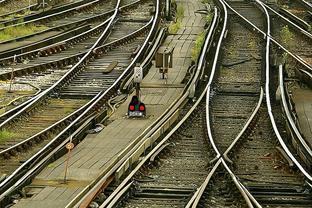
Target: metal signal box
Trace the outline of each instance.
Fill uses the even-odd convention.
[[[141,83],[141,82],[143,78],[143,71],[142,67],[138,66],[139,67],[134,67],[134,83]]]
[[[167,46],[163,46],[159,48],[155,56],[156,66],[158,68],[172,68],[173,64],[173,52],[174,48]]]

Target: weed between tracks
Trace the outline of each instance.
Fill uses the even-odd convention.
[[[203,31],[197,38],[195,42],[195,44],[193,48],[192,47],[191,56],[192,61],[194,61],[196,62],[198,58],[201,51],[201,47],[202,48],[205,41],[205,34]],[[212,12],[211,14],[210,12],[206,17],[206,23],[209,25],[211,23],[213,16]],[[208,3],[210,1],[208,0],[204,0]]]
[[[283,44],[288,44],[293,43],[293,40],[294,34],[290,31],[288,26],[287,25],[283,27],[282,28],[280,32],[281,39]]]
[[[191,56],[192,60],[195,61],[197,60],[201,51],[201,49],[205,41],[205,34],[203,31],[197,38],[195,42],[195,44],[193,48],[192,47]]]
[[[5,129],[3,130],[1,130],[0,133],[0,142],[5,142],[7,140],[17,136],[19,134],[12,132],[9,131]]]
[[[37,32],[47,29],[48,27],[41,25],[28,24],[26,25],[22,25],[14,27],[5,28],[4,30],[0,31],[0,41],[3,41],[19,37],[24,36]],[[0,27],[1,29],[1,24]]]

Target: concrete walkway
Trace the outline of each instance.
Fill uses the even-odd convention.
[[[297,89],[292,92],[293,96],[292,97],[295,104],[295,110],[297,114],[298,118],[299,128],[300,126],[300,131],[303,135],[308,145],[312,148],[312,90],[308,89]]]

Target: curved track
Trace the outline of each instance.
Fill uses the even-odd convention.
[[[57,93],[51,93],[43,100],[38,103],[33,103],[29,114],[22,113],[18,118],[24,117],[21,121],[16,118],[4,125],[2,125],[2,129],[10,132],[14,132],[12,137],[1,143],[2,149],[0,154],[4,157],[1,161],[1,174],[9,174],[13,171],[20,165],[19,161],[25,161],[33,154],[48,143],[55,136],[65,128],[67,124],[78,116],[81,110],[77,111],[79,109],[84,109],[85,104],[102,91],[108,89],[123,72],[126,67],[131,63],[131,58],[138,45],[142,45],[145,39],[144,36],[148,22],[141,21],[135,22],[133,18],[130,23],[121,17],[112,30],[112,32],[107,40],[108,43],[97,48],[97,54],[102,51],[106,51],[104,55],[99,55],[89,62],[87,66],[76,75],[74,79],[62,86],[58,86],[59,89]],[[22,154],[18,154],[17,157],[11,157],[12,153],[14,155],[18,152],[23,152],[27,151]],[[15,145],[14,149],[8,150],[5,148],[9,148],[13,145]],[[115,66],[110,66],[113,61],[117,62]],[[134,34],[131,36],[123,36],[126,34]],[[36,141],[41,143],[36,145]],[[149,18],[149,16],[144,17]]]

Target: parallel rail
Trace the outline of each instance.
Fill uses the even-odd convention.
[[[140,169],[146,163],[153,158],[154,158],[163,150],[166,145],[166,143],[172,136],[185,122],[192,114],[202,100],[204,93],[203,93],[196,102],[186,114],[173,128],[170,132],[165,135],[165,137],[155,144],[158,144],[150,150],[147,155],[144,156],[135,167],[109,196],[100,206],[101,208],[108,207],[114,207],[124,196],[129,190],[132,184],[131,180],[134,176]],[[154,138],[154,134],[156,135],[159,129],[165,128],[162,126],[168,125],[165,123],[172,123],[171,119],[174,119],[177,110],[182,108],[185,104],[185,102],[188,98],[193,89],[199,74],[204,71],[204,63],[198,62],[198,67],[196,71],[193,75],[193,77],[186,86],[183,93],[172,106],[169,107],[170,111],[162,115],[165,116],[166,120],[158,126],[157,131],[151,134],[148,138]],[[218,17],[216,8],[215,10],[215,14],[205,41],[201,55],[199,60],[203,62],[205,61],[204,56],[205,58],[207,52],[208,46],[211,41],[212,35],[216,29],[216,24]],[[149,142],[147,141],[143,143],[137,148],[137,152],[132,153],[130,158],[134,158],[138,155],[142,148],[147,149],[152,143],[157,142],[153,140]],[[123,170],[128,166],[128,162],[126,160],[117,170]],[[105,177],[108,178],[108,175]],[[219,39],[222,40],[222,38]]]
[[[312,166],[312,152],[310,146],[308,145],[303,137],[294,121],[291,113],[288,106],[289,100],[287,96],[286,95],[284,83],[283,69],[283,65],[279,65],[279,86],[281,94],[282,104],[283,110],[285,113],[287,119],[287,123],[289,124],[291,128],[292,134],[295,138],[296,141],[300,141],[299,142],[298,144],[301,151],[299,151],[300,155],[300,156],[308,166]]]
[[[2,23],[5,27],[0,28],[0,30],[4,30],[3,29],[17,26],[22,25],[39,22],[46,21],[49,19],[57,17],[57,18],[61,18],[73,12],[80,11],[80,10],[89,9],[102,1],[103,0],[82,0],[84,1],[80,1],[65,5],[63,5],[54,9],[48,10],[48,11],[37,14],[35,14],[24,17],[18,19],[10,20],[7,21]]]
[[[192,107],[187,113],[178,123],[162,140],[157,143],[157,146],[152,149],[139,163],[130,174],[127,175],[127,176],[115,190],[104,202],[100,207],[113,207],[123,198],[126,193],[130,191],[130,188],[133,184],[133,182],[130,182],[131,179],[140,168],[147,162],[153,158],[163,150],[166,142],[175,132],[189,117],[202,101],[205,96],[209,101],[209,94],[205,94],[210,87],[211,82],[208,82],[208,83],[204,90],[201,94],[196,102]],[[221,18],[224,19],[223,28],[221,34],[222,34],[219,39],[217,47],[217,51],[214,55],[214,61],[212,65],[213,67],[210,73],[210,81],[212,81],[212,77],[214,76],[218,56],[220,47],[225,33],[226,22],[227,18]],[[237,183],[237,187],[240,191],[248,204],[250,203],[248,198],[244,192],[247,192],[233,175],[230,171],[230,173],[236,185]],[[181,97],[179,103],[183,103],[183,99],[187,98],[187,97],[192,91],[194,81],[191,81],[186,94]],[[213,169],[215,171],[217,166],[221,163],[223,159],[219,159]],[[204,61],[203,57],[205,56],[205,50],[203,50],[199,60]],[[209,40],[207,38],[205,44],[203,48],[207,49],[208,44]],[[175,107],[169,109],[173,110],[180,108],[179,105],[175,105]],[[216,14],[214,19],[212,25],[214,25],[217,18]],[[203,66],[206,64],[200,63],[198,66]],[[217,150],[215,154],[221,155]],[[201,191],[197,191],[196,194],[197,194]],[[211,31],[207,34],[211,34]],[[214,143],[210,143],[214,146]],[[118,168],[122,170],[122,167]],[[196,205],[192,206],[196,208]],[[137,155],[136,153],[132,155]],[[191,198],[195,199],[196,197]],[[200,189],[203,187],[202,185]],[[196,77],[196,75],[193,76]]]
[[[135,64],[142,56],[148,46],[148,44],[153,35],[154,34],[159,21],[159,16],[154,16],[150,31],[143,45],[140,49],[139,53],[135,56],[131,63],[123,73],[119,77],[113,84],[110,88],[101,92],[96,96],[86,105],[87,109],[83,112],[60,133],[48,145],[27,161],[13,174],[8,178],[1,184],[1,190],[4,191],[0,197],[1,202],[8,197],[12,193],[20,187],[25,183],[36,173],[49,161],[56,155],[60,155],[64,149],[66,144],[70,138],[66,138],[69,132],[73,132],[74,128],[76,130],[72,136],[80,135],[80,131],[91,124],[90,122],[97,117],[101,117],[101,113],[98,114],[94,112],[103,112],[103,108],[105,108],[106,103],[110,96],[114,94],[120,85],[124,77],[130,73],[131,73]],[[60,138],[64,138],[61,144],[57,143],[55,148],[51,150],[50,148],[51,144],[58,140]],[[75,125],[83,121],[85,121],[83,126],[77,129],[75,127]],[[17,176],[22,172],[25,172],[21,178],[13,178]],[[73,137],[73,141],[76,143],[78,142],[80,137],[77,138]],[[118,2],[114,16],[116,16],[118,9],[119,4]],[[73,68],[78,67],[78,64],[83,63],[83,59]],[[97,45],[101,40],[100,38],[94,46],[98,46]],[[115,17],[111,17],[111,21],[113,21]],[[90,55],[92,50],[90,50]],[[159,14],[157,11],[157,15]],[[94,49],[95,47],[91,48]],[[95,111],[93,110],[98,109]],[[157,9],[158,12],[158,6]]]
[[[267,21],[268,27],[266,33],[267,44],[266,47],[266,82],[265,87],[266,99],[267,107],[272,126],[280,144],[288,156],[295,164],[301,172],[302,172],[309,182],[312,182],[312,177],[311,175],[300,163],[293,155],[286,144],[281,136],[277,126],[275,120],[274,116],[272,112],[271,101],[270,94],[271,96],[270,87],[270,44],[271,40],[270,33],[270,17],[266,9],[264,9],[266,12]],[[263,3],[257,0],[257,3],[261,5],[262,6],[264,6]]]
[[[248,191],[234,174],[227,165],[226,162],[233,163],[231,159],[229,159],[228,154],[234,147],[238,142],[240,140],[244,137],[249,134],[250,130],[248,129],[253,128],[254,120],[256,120],[258,116],[260,107],[263,101],[264,94],[262,89],[261,92],[258,103],[255,109],[243,128],[233,142],[228,148],[222,155],[217,148],[212,137],[211,130],[209,134],[209,124],[209,105],[206,111],[207,114],[206,119],[207,117],[208,134],[212,145],[217,153],[217,158],[213,161],[215,164],[212,170],[207,177],[205,181],[195,193],[191,199],[186,207],[197,207],[199,204],[199,202],[213,175],[221,163],[222,163],[227,170],[231,175],[234,181],[237,181],[237,186],[245,198],[249,207],[262,207],[251,193],[252,192]],[[268,66],[268,47],[270,46],[269,41],[267,41],[266,66]],[[207,91],[207,103],[209,103],[209,91]],[[310,175],[305,175],[307,180],[311,183],[309,176]],[[264,7],[261,3],[257,1],[257,3],[264,8]],[[266,86],[268,81],[268,77],[266,77]],[[271,107],[268,103],[268,108],[271,109]],[[233,10],[228,4],[227,6],[232,10]],[[247,22],[251,25],[253,23]],[[246,18],[245,21],[249,21]],[[274,129],[275,122],[273,126]],[[279,141],[282,143],[284,141]],[[299,169],[301,170],[299,164]],[[223,0],[220,1],[223,3]],[[269,40],[269,36],[267,36]],[[291,154],[290,152],[287,153]],[[269,30],[269,25],[268,28]]]

